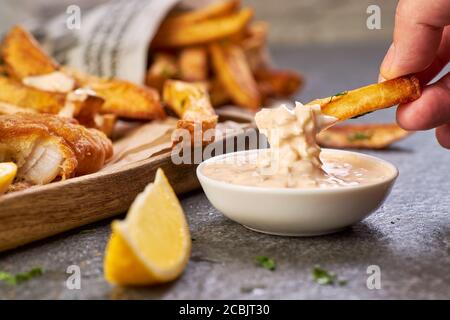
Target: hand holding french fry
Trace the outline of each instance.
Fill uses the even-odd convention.
[[[450,59],[450,0],[439,0],[433,1],[433,6],[429,6],[430,2],[425,0],[409,1],[401,0],[398,5],[394,34],[394,42],[385,57],[380,70],[382,79],[390,79],[408,74],[416,74],[423,86],[429,83],[447,64]],[[435,83],[425,87],[421,98],[409,104],[400,106],[397,111],[397,120],[402,127],[409,130],[424,130],[436,128],[436,136],[439,143],[446,148],[450,148],[450,74],[447,74]]]

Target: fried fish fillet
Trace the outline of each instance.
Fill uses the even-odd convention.
[[[13,161],[19,166],[18,178],[34,184],[46,184],[58,178],[62,179],[97,172],[112,155],[112,143],[103,133],[94,129],[88,129],[78,124],[73,120],[48,114],[16,113],[16,114],[0,116],[0,161]]]
[[[0,161],[12,161],[16,163],[19,169],[17,175],[18,179],[29,182],[33,184],[45,184],[50,182],[59,177],[63,179],[73,176],[78,163],[74,152],[62,137],[59,137],[52,134],[45,125],[37,123],[28,123],[23,121],[19,114],[0,116]]]

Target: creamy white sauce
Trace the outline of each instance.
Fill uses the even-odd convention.
[[[319,155],[322,163],[321,172],[313,175],[305,168],[304,172],[299,172],[286,174],[278,173],[273,175],[263,174],[258,170],[258,155],[255,153],[245,156],[241,155],[237,156],[230,156],[218,161],[206,164],[202,171],[203,174],[213,179],[239,185],[273,188],[300,188],[304,189],[315,188],[332,188],[363,185],[371,184],[383,181],[393,173],[390,170],[375,160],[361,156],[356,156],[352,154],[343,154],[326,150]]]
[[[72,91],[75,87],[75,80],[64,73],[59,71],[56,71],[51,73],[43,75],[26,77],[27,78],[22,79],[22,84],[44,91],[63,93],[68,93]]]
[[[277,108],[262,110],[256,114],[255,119],[256,124],[261,133],[267,137],[270,144],[270,149],[261,150],[257,153],[252,153],[248,156],[231,156],[219,161],[205,165],[203,171],[205,175],[214,179],[236,184],[253,186],[287,188],[326,188],[341,187],[372,183],[383,180],[390,172],[376,161],[349,154],[339,155],[328,152],[321,155],[321,150],[316,141],[316,135],[320,129],[335,123],[338,119],[320,114],[320,106],[305,106],[297,102],[295,109],[291,111],[283,105]]]

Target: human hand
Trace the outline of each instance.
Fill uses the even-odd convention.
[[[394,40],[385,57],[380,69],[380,80],[393,78],[412,73],[417,74],[423,87],[431,80],[446,66],[450,59],[450,0],[400,0],[396,12],[394,35]],[[408,130],[424,130],[436,128],[436,138],[443,147],[450,149],[450,73],[446,73],[440,80],[433,84],[424,87],[422,95],[418,100],[398,107],[397,112],[397,120],[400,126]]]

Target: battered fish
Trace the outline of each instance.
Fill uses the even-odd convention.
[[[88,129],[80,125],[74,120],[47,114],[27,113],[18,113],[9,115],[0,115],[0,161],[14,161],[19,167],[17,178],[35,184],[45,184],[59,178],[64,179],[74,176],[78,176],[98,171],[111,156],[113,151],[111,141],[102,133],[95,129]]]

